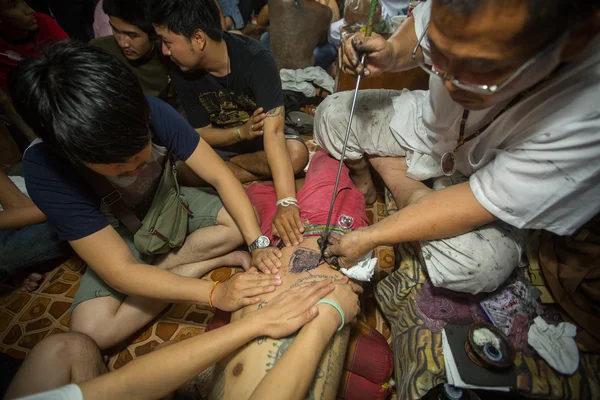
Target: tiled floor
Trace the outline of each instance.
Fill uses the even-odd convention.
[[[21,359],[39,342],[48,335],[68,330],[70,314],[69,309],[74,296],[79,286],[79,282],[85,266],[81,260],[75,257],[46,274],[42,284],[34,293],[23,293],[6,286],[0,287],[0,351]],[[138,356],[148,353],[157,345],[168,340],[181,340],[202,333],[214,315],[213,309],[191,304],[178,304],[171,306],[146,328],[139,331],[129,343],[109,354],[109,368],[114,369],[119,368]],[[393,248],[378,248],[379,265],[376,269],[375,282],[388,275],[394,264],[394,255]],[[368,296],[364,307],[367,321],[383,333],[385,337],[389,338],[389,331],[377,311],[372,296]],[[368,216],[371,222],[377,222],[385,216],[385,206],[381,195],[376,204],[368,207]],[[211,272],[207,278],[214,281],[227,279],[233,271],[229,268],[221,268]]]

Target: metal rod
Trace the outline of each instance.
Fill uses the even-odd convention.
[[[332,214],[334,206],[340,179],[341,173],[343,167],[345,155],[349,138],[357,97],[361,80],[362,74],[358,75],[356,87],[354,92],[350,114],[346,132],[345,135],[338,169],[335,183],[328,216],[327,222],[323,236],[323,241],[327,240],[328,235],[331,221]],[[360,62],[364,69],[364,63],[365,55],[363,55]],[[323,243],[323,248],[326,248],[326,243]]]

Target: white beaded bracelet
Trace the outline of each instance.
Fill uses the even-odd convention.
[[[276,202],[276,205],[279,206],[281,205],[285,207],[293,205],[297,207],[298,207],[298,201],[296,198],[292,197],[286,197]]]

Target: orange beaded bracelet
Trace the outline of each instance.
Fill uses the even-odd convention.
[[[208,296],[209,304],[209,305],[212,309],[214,306],[212,301],[213,293],[216,287],[220,282],[221,281],[216,281],[213,286]]]

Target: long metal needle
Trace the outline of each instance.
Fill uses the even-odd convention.
[[[322,255],[327,245],[327,242],[333,209],[337,195],[340,178],[344,162],[345,155],[351,129],[351,125],[353,118],[357,97],[362,76],[362,74],[358,75],[356,86],[354,92],[351,109],[348,122],[347,128],[344,139],[340,160],[332,197],[325,230],[322,236],[322,243],[321,245]],[[364,69],[364,64],[365,54],[361,58],[360,62]]]

